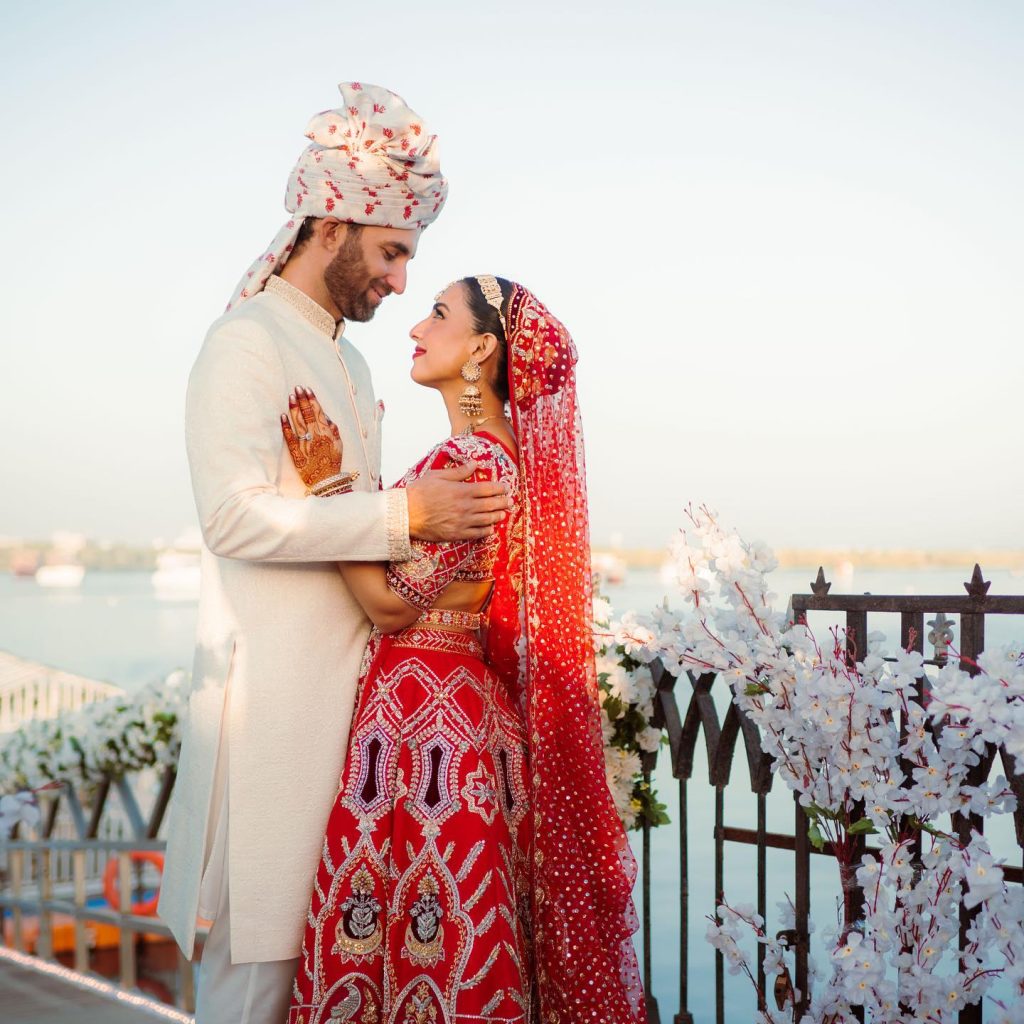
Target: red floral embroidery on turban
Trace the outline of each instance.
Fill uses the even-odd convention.
[[[447,196],[448,183],[441,173],[436,135],[430,134],[417,114],[398,95],[379,86],[350,82],[338,85],[344,101],[341,107],[316,114],[307,125],[306,136],[312,141],[299,158],[289,178],[284,207],[294,215],[280,230],[268,248],[253,264],[236,287],[227,309],[259,292],[278,266],[287,261],[304,218],[332,216],[349,223],[394,227],[425,227],[437,217]]]

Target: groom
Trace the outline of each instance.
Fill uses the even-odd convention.
[[[213,921],[202,957],[196,1024],[277,1024],[285,1019],[322,837],[343,765],[359,667],[370,625],[334,565],[345,560],[402,560],[410,556],[410,539],[451,540],[485,536],[504,515],[508,497],[493,484],[466,482],[476,467],[445,471],[400,490],[380,490],[380,416],[366,363],[344,336],[345,320],[368,321],[388,294],[404,292],[408,262],[415,256],[421,231],[437,217],[448,191],[438,161],[437,140],[401,98],[380,87],[344,82],[342,107],[315,115],[306,132],[311,141],[290,175],[285,204],[293,216],[239,284],[227,313],[212,325],[189,379],[185,435],[203,538],[203,578],[192,689],[168,831],[167,859],[159,910],[187,957],[193,956],[197,917]],[[311,388],[340,432],[344,455],[340,477],[354,480],[352,492],[310,499],[281,440],[280,419],[295,388]]]

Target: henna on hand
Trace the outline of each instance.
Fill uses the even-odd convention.
[[[301,478],[308,488],[325,479],[340,473],[343,452],[339,429],[325,414],[312,390],[298,386],[289,397],[289,414],[281,416],[282,433],[294,465]]]

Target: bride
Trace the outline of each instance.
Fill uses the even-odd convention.
[[[396,485],[403,486],[429,470],[475,462],[478,478],[503,481],[513,507],[492,536],[464,543],[414,543],[412,558],[400,563],[340,563],[338,568],[374,625],[363,662],[347,760],[322,846],[288,1024],[350,1021],[366,1024],[453,1024],[464,1021],[527,1024],[640,1024],[646,1017],[631,935],[637,926],[631,895],[636,867],[606,785],[591,632],[591,584],[583,444],[575,384],[576,349],[564,326],[524,287],[486,274],[456,281],[437,297],[429,316],[414,327],[413,381],[440,392],[451,422],[451,436],[433,447]],[[308,486],[342,474],[338,433],[309,390],[297,389],[281,424],[292,458]]]

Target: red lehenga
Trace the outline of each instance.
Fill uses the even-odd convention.
[[[530,1022],[532,1018],[528,872],[530,849],[524,713],[506,682],[486,666],[477,634],[449,624],[474,620],[459,613],[429,612],[437,596],[452,580],[497,580],[487,613],[490,637],[518,629],[518,598],[522,585],[522,522],[516,461],[496,439],[481,434],[447,440],[410,471],[398,486],[429,470],[476,460],[483,477],[508,481],[516,505],[498,531],[484,543],[415,544],[413,559],[388,566],[388,585],[408,602],[424,610],[426,620],[388,636],[373,632],[367,649],[341,787],[328,823],[309,913],[288,1024],[351,1021],[362,1024],[453,1024],[460,1021]]]
[[[429,619],[392,635],[373,634],[367,649],[342,785],[329,821],[309,912],[289,1024],[350,1021],[361,1024],[645,1024],[644,998],[631,936],[638,926],[631,893],[637,869],[606,783],[593,648],[589,535],[582,436],[575,386],[576,350],[567,331],[530,292],[515,284],[505,316],[512,415],[519,457],[484,432],[443,442],[405,477],[471,458],[511,487],[515,507],[494,537],[471,544],[416,544],[410,561],[388,566],[389,585]],[[444,613],[429,609],[452,579],[491,579],[495,580],[479,636],[444,628]]]

